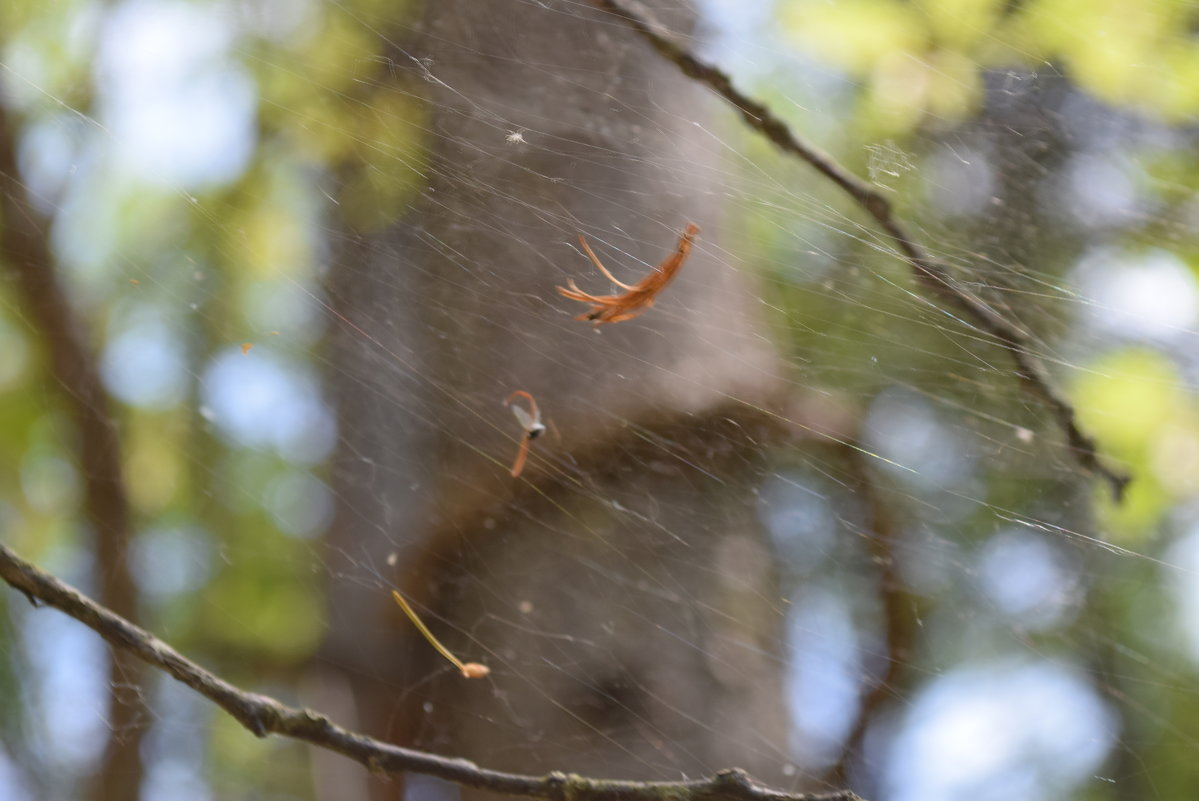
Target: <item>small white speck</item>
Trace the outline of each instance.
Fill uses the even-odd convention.
[[[506,137],[506,141],[510,144],[521,144],[526,143],[522,131],[509,131]]]

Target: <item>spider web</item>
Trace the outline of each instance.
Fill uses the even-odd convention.
[[[872,121],[861,97],[877,89],[798,46],[771,4],[703,3],[691,45],[894,201],[925,245],[962,284],[1023,329],[1108,455],[1136,473],[1129,500],[1116,507],[1080,469],[1043,404],[1023,386],[1008,355],[968,320],[930,298],[864,215],[806,167],[782,157],[614,19],[574,3],[495,2],[418,26],[419,12],[376,4],[131,1],[22,11],[0,58],[8,107],[21,115],[20,163],[118,409],[138,530],[129,550],[146,627],[241,686],[313,707],[372,735],[522,773],[561,770],[618,778],[675,778],[741,765],[772,785],[811,792],[849,787],[869,799],[1172,797],[1195,786],[1191,686],[1199,653],[1195,339],[1191,130],[1099,101],[1053,66],[980,68],[982,102],[971,116],[929,108],[920,126]],[[116,689],[146,702],[143,798],[456,798],[458,789],[420,776],[389,784],[338,758],[277,739],[259,741],[180,687],[160,677]],[[4,683],[20,701],[3,715],[0,797],[78,797],[110,741],[102,643],[77,623],[7,601]],[[98,590],[67,423],[39,403],[38,345],[11,297],[0,330],[0,375],[13,435],[5,501],[13,545],[90,593]],[[555,288],[573,279],[588,294],[617,293],[576,244],[581,232],[616,278],[633,285],[667,257],[687,223],[702,227],[692,255],[653,307],[635,319],[594,329]],[[487,679],[464,681],[390,602],[397,588],[454,654],[492,669]],[[518,389],[535,396],[545,427],[519,480],[508,474],[528,425],[503,404]],[[525,41],[556,30],[582,55],[567,68]],[[658,9],[674,30],[690,28],[687,9]]]

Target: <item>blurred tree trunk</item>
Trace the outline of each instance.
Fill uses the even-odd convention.
[[[342,445],[334,475],[340,508],[330,543],[330,635],[324,651],[326,703],[345,698],[339,713],[376,735],[516,771],[566,770],[631,778],[668,778],[736,765],[776,782],[786,761],[786,716],[781,696],[780,603],[770,553],[755,513],[755,491],[767,446],[781,433],[766,412],[777,386],[775,357],[759,329],[741,267],[722,248],[715,185],[721,146],[701,124],[708,99],[620,24],[578,4],[456,1],[428,4],[421,30],[393,59],[427,95],[428,152],[419,208],[377,236],[346,232],[329,288],[336,308],[377,341],[342,325],[335,334],[334,359]],[[671,251],[688,221],[703,226],[699,246],[657,306],[637,320],[608,326],[598,335],[573,317],[584,309],[553,291],[569,277],[600,295],[612,289],[574,247],[576,233],[588,233],[602,258],[623,280],[636,280]],[[388,598],[391,585],[406,592],[453,651],[491,666],[489,679],[466,682],[423,641]],[[552,430],[537,442],[522,481],[507,475],[521,431],[502,401],[517,388],[534,393]],[[662,21],[687,31],[693,20],[676,9]],[[401,787],[377,787],[376,797],[400,797]],[[330,782],[343,799],[349,785]]]
[[[62,444],[80,472],[83,489],[82,512],[90,530],[95,561],[96,594],[99,602],[128,620],[138,621],[138,591],[126,559],[134,525],[125,479],[120,435],[94,356],[89,347],[86,327],[77,315],[58,276],[58,265],[50,244],[50,222],[30,202],[18,162],[18,124],[11,114],[0,106],[0,260],[22,315],[44,350],[47,376],[72,430]],[[140,747],[148,725],[141,678],[146,673],[141,662],[125,651],[111,650],[104,671],[108,693],[104,714],[109,731],[88,795],[96,801],[138,798],[142,775]]]

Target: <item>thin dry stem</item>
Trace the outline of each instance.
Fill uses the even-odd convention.
[[[490,669],[478,663],[464,663],[436,638],[416,612],[398,591],[392,590],[392,596],[396,602],[423,636],[438,652],[455,666],[465,678],[482,678],[490,674]]]

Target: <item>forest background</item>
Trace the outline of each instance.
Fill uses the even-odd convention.
[[[3,544],[242,688],[311,709],[381,740],[526,774],[560,769],[609,779],[676,780],[737,766],[783,791],[852,791],[869,800],[1178,798],[1199,789],[1196,675],[1199,670],[1198,158],[1199,6],[1165,0],[871,0],[667,3],[488,0],[477,2],[71,1],[6,3],[0,11],[0,515]],[[0,798],[450,800],[479,792],[417,774],[383,777],[324,749],[281,737],[256,738],[237,719],[68,618],[6,591],[0,606]],[[688,223],[702,230],[679,275],[642,316],[594,329],[556,286],[615,292],[578,245],[582,233],[617,279],[633,284],[667,256]],[[503,401],[519,389],[535,396],[547,427],[518,479],[508,472],[525,433]],[[400,590],[452,652],[492,670],[468,682],[427,644],[391,599]]]

